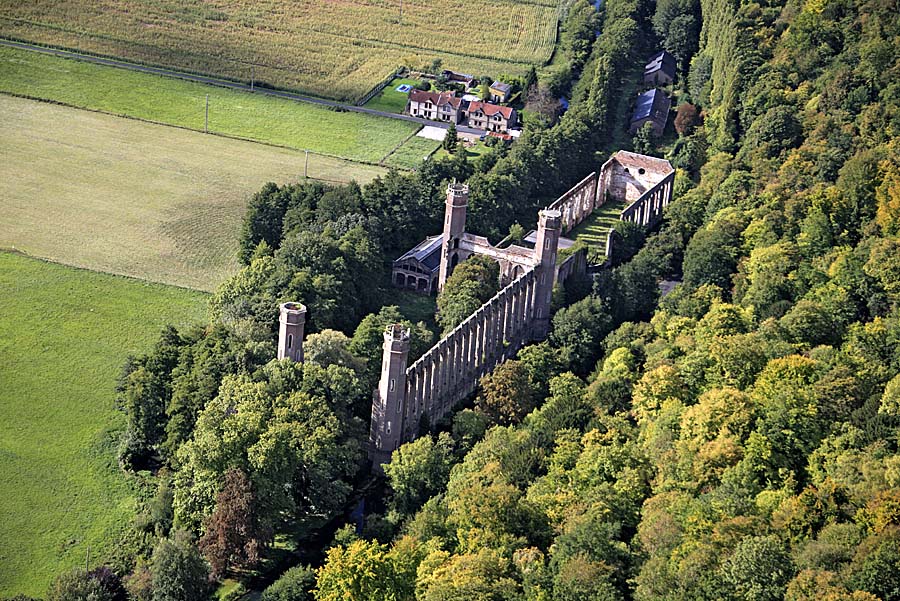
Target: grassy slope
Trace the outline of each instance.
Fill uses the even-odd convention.
[[[614,223],[618,220],[620,213],[626,204],[617,202],[607,202],[596,210],[581,223],[569,232],[565,237],[578,241],[585,242],[589,247],[588,253],[590,257],[601,257],[605,255],[606,249],[607,234]]]
[[[210,291],[237,268],[235,257],[238,234],[247,199],[267,181],[283,182],[296,179],[305,166],[303,153],[38,102],[0,95],[0,172],[0,247],[11,247],[68,264]],[[310,160],[310,174],[327,179],[368,181],[384,170],[313,155]]]
[[[0,596],[22,593],[41,596],[54,575],[66,568],[84,562],[88,547],[95,562],[111,551],[121,529],[129,525],[134,516],[135,496],[129,481],[116,467],[114,433],[123,426],[123,416],[113,408],[115,379],[126,354],[147,351],[165,323],[189,324],[204,319],[205,296],[201,293],[65,267],[8,253],[0,255],[0,434]]]
[[[60,102],[74,106],[145,119],[202,131],[204,127],[205,95],[210,97],[209,128],[213,132],[332,155],[358,161],[376,162],[417,128],[416,124],[358,113],[333,111],[316,105],[174,79],[4,47],[0,49],[0,91]]]

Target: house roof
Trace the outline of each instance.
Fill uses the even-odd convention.
[[[472,81],[476,78],[472,75],[462,73],[458,73],[451,70],[445,70],[441,73],[450,81],[458,81],[467,83]]]
[[[509,93],[512,89],[512,85],[508,84],[498,81],[494,81],[490,87],[493,89],[498,90],[504,93]]]
[[[632,122],[647,118],[660,113],[667,113],[670,105],[670,101],[666,95],[661,91],[657,89],[653,89],[639,95],[637,101],[634,113],[631,119]]]
[[[442,235],[436,235],[427,238],[395,260],[395,264],[408,259],[414,259],[433,272],[435,270],[439,268],[440,260],[440,252],[442,241]]]
[[[511,119],[514,109],[485,102],[478,101],[474,101],[469,104],[468,111],[470,114],[480,109],[486,116],[491,117],[498,113],[505,117],[507,120]]]
[[[663,50],[654,55],[645,66],[644,75],[651,75],[657,72],[662,72],[674,79],[676,72],[676,60],[674,56],[667,51]]]
[[[414,89],[409,92],[409,101],[422,103],[429,101],[437,106],[441,106],[445,104],[449,104],[455,108],[459,108],[462,99],[455,97],[454,93],[449,91],[441,92],[431,92]]]

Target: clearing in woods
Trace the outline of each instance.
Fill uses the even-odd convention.
[[[0,251],[0,397],[0,528],[0,598],[20,593],[42,598],[56,574],[85,562],[89,548],[92,566],[129,552],[120,542],[135,520],[140,477],[127,477],[116,464],[116,448],[125,417],[115,407],[115,384],[126,355],[148,352],[165,324],[183,326],[204,321],[207,294],[67,267]]]
[[[133,117],[204,131],[205,99],[209,94],[209,131],[216,133],[311,151],[357,161],[376,163],[407,137],[418,129],[420,125],[394,119],[352,112],[340,112],[317,105],[106,66],[0,46],[0,92],[53,101],[73,106]]]
[[[300,152],[29,100],[0,95],[0,194],[0,247],[13,247],[36,256],[91,269],[209,291],[239,268],[235,258],[239,231],[247,200],[267,182],[285,183],[302,177],[305,156]],[[386,170],[311,154],[309,175],[328,180],[367,182]]]
[[[194,0],[175,2],[147,2],[135,0],[109,0],[101,3],[90,0],[35,0],[27,2],[7,3],[0,10],[0,35],[249,82],[252,74],[256,81],[330,98],[355,101],[401,65],[420,68],[439,58],[444,67],[474,74],[502,74],[523,75],[531,65],[544,65],[551,57],[556,41],[560,0],[500,0],[427,2],[423,0],[405,0],[400,17],[400,3],[377,0],[309,0],[287,3],[276,0],[207,3]]]

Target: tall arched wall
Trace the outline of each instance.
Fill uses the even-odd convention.
[[[473,392],[479,379],[491,371],[500,363],[513,356],[524,343],[530,340],[530,330],[534,316],[533,305],[539,282],[536,269],[532,268],[504,288],[441,340],[406,370],[406,396],[404,421],[404,440],[411,440],[416,437],[423,412],[433,424],[446,415],[454,405]]]
[[[605,198],[600,196],[597,189],[598,180],[596,172],[593,172],[546,208],[549,209],[560,210],[562,217],[562,233],[567,233],[580,223],[596,209],[605,202]]]
[[[630,222],[649,228],[655,226],[662,217],[664,209],[672,200],[675,173],[672,171],[655,185],[645,192],[636,200],[621,211],[619,220]],[[607,234],[606,256],[610,257],[612,253],[613,239],[613,230],[611,229]]]
[[[402,431],[399,443],[416,439],[422,415],[427,415],[431,423],[441,420],[457,403],[473,392],[480,378],[511,357],[526,343],[546,336],[550,291],[555,283],[562,283],[572,275],[586,271],[586,251],[580,250],[558,264],[551,262],[543,264],[535,257],[535,250],[515,246],[496,248],[483,238],[462,232],[453,239],[459,242],[452,250],[463,258],[476,253],[492,257],[500,262],[504,277],[514,279],[404,371],[405,379],[393,402],[390,417],[376,411],[380,394],[376,391],[373,407],[373,423],[396,416]],[[667,161],[621,150],[605,163],[599,173],[592,173],[545,209],[559,211],[556,232],[567,233],[608,200],[619,199],[630,203],[620,214],[620,219],[651,227],[661,218],[664,207],[671,201],[675,172]],[[375,467],[390,460],[391,448],[370,448]],[[612,231],[607,238],[607,257],[612,249]],[[514,277],[521,268],[524,272]]]

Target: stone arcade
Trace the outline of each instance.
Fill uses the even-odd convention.
[[[369,455],[377,472],[395,449],[417,437],[423,417],[431,424],[446,416],[456,404],[474,392],[478,380],[506,360],[512,358],[524,344],[545,339],[549,331],[551,295],[554,285],[586,269],[585,252],[579,251],[558,262],[561,235],[570,231],[606,202],[612,200],[626,203],[619,219],[652,228],[672,198],[674,171],[668,161],[621,150],[603,164],[599,173],[592,173],[540,213],[533,248],[514,245],[495,247],[488,240],[465,232],[468,186],[454,183],[448,186],[443,234],[437,249],[437,236],[427,239],[429,254],[427,287],[442,287],[455,266],[475,253],[494,258],[501,265],[501,290],[411,365],[407,365],[411,332],[397,323],[385,330],[380,382],[373,394]],[[277,357],[303,361],[302,340],[306,308],[297,302],[282,304]],[[607,240],[607,257],[613,242],[611,231]],[[396,283],[398,265],[395,261],[393,278]]]

